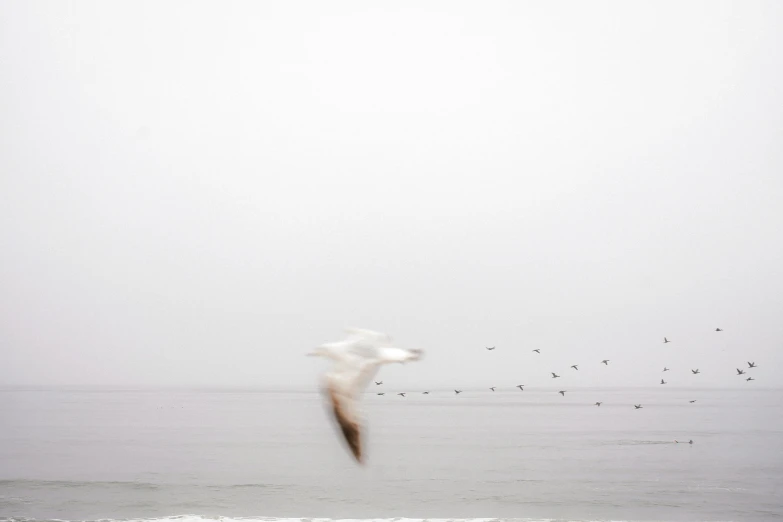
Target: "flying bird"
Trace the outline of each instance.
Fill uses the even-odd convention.
[[[666,383],[662,378],[660,384],[666,384]]]
[[[635,409],[642,409],[642,407],[639,403],[639,405],[634,405]]]
[[[405,392],[401,392],[396,394],[399,396],[405,397],[406,395],[406,393]]]
[[[517,385],[516,387],[520,389],[522,391],[524,391],[524,388],[522,388],[526,385]]]
[[[423,394],[428,394],[431,392],[428,391],[424,391]]]
[[[576,370],[578,370],[578,365],[573,365],[570,367]]]
[[[385,392],[381,392],[377,393],[377,395],[381,396],[385,395]]]
[[[747,363],[749,368],[753,368],[757,367],[755,362],[749,362]]]
[[[697,374],[701,373],[700,372],[699,369],[693,370],[693,369],[691,370],[694,375]]]
[[[553,372],[551,372],[553,377],[551,378],[559,378],[560,376]]]
[[[736,371],[737,371],[737,375],[741,375],[745,374],[745,371],[737,368]]]
[[[560,395],[564,396],[566,392],[565,390],[562,390],[557,393],[562,394]]]
[[[364,463],[361,422],[359,404],[361,393],[383,364],[396,363],[405,363],[418,360],[423,356],[423,350],[392,347],[390,336],[367,329],[350,328],[345,331],[349,334],[344,340],[320,345],[307,355],[330,358],[335,364],[332,369],[323,376],[322,391],[329,400],[334,417],[353,456],[360,465]]]
[[[454,390],[455,392],[455,394],[459,394],[463,391],[459,390]]]
[[[608,366],[608,364],[609,360],[602,360],[604,361],[600,361],[604,364]]]
[[[603,402],[596,402],[595,405],[600,407],[602,403]]]
[[[751,377],[749,377],[745,380],[747,381],[751,381],[756,380]]]
[[[490,389],[494,392],[495,391],[495,387],[491,387],[488,389]]]
[[[535,349],[531,351],[541,354],[540,353],[540,349]]]
[[[718,328],[715,329],[716,332],[719,332],[724,331],[722,329],[718,327]]]
[[[664,343],[668,343],[670,342],[665,336],[664,339]]]
[[[688,402],[693,403],[698,402],[695,400],[691,400]]]
[[[663,372],[669,371],[670,370],[666,367],[664,367]]]
[[[495,346],[491,347],[486,347],[487,350],[491,350],[490,351],[495,349]]]
[[[379,381],[375,381],[373,382],[377,385],[382,385],[383,383],[383,381],[377,382]]]

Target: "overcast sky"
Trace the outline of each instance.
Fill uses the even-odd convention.
[[[379,377],[399,388],[553,385],[549,371],[565,374],[569,386],[657,385],[664,364],[675,386],[778,386],[783,355],[783,3],[741,2],[402,2],[19,2],[0,3],[0,384],[54,384],[314,386],[323,362],[302,355],[319,343],[339,339],[346,325],[381,330],[404,346],[424,348],[427,357],[413,365],[383,369]],[[733,375],[748,360],[756,360],[755,384]]]

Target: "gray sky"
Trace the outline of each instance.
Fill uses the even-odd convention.
[[[391,334],[401,345],[426,349],[426,359],[407,367],[384,368],[379,376],[396,388],[536,385],[591,386],[656,385],[663,364],[673,368],[667,378],[676,385],[778,385],[783,363],[783,50],[781,2],[446,2],[1,2],[0,24],[0,384],[312,385],[323,364],[302,355],[316,344],[341,338],[344,325],[371,328]],[[759,362],[753,384],[732,375],[747,359]],[[550,370],[568,376],[553,384]],[[687,369],[699,367],[703,374],[692,379]]]

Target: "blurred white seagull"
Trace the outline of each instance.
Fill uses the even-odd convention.
[[[380,365],[388,363],[403,363],[420,359],[423,354],[423,350],[398,348],[391,345],[391,338],[385,334],[365,329],[347,328],[348,337],[341,341],[322,344],[306,355],[327,357],[335,363],[331,370],[323,375],[322,392],[329,398],[331,409],[351,452],[359,464],[364,463],[361,429],[362,421],[358,406],[360,395],[379,370]]]

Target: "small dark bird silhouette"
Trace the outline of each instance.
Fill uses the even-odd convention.
[[[535,349],[531,351],[541,354],[540,353],[540,349]]]
[[[756,380],[751,377],[749,377],[745,380],[747,381],[751,381]]]
[[[666,367],[664,367],[663,372],[669,371],[670,370]]]
[[[461,390],[454,390],[456,395],[457,394],[458,394],[462,392]]]
[[[692,440],[693,439],[689,440],[689,444],[691,444],[692,446],[693,442]]]
[[[488,389],[490,389],[494,392],[495,391],[495,387],[491,387]]]
[[[600,407],[602,403],[603,402],[596,402],[595,405]]]
[[[608,364],[609,360],[602,360],[604,361],[600,361],[604,364],[608,366]]]
[[[376,385],[380,385],[383,384],[383,381],[377,382],[378,381],[374,381]]]
[[[754,368],[756,367],[756,363],[754,362],[749,362],[747,363],[749,368]]]
[[[404,397],[407,395],[403,392],[399,392],[401,393],[397,393],[397,395]]]
[[[668,343],[670,342],[665,336],[664,339],[664,343]]]
[[[737,368],[736,371],[737,371],[737,375],[741,375],[745,374],[745,371]]]
[[[491,350],[490,351],[495,349],[495,346],[491,347],[486,347],[487,350]]]
[[[385,392],[379,392],[381,393],[377,393],[377,395],[381,396],[385,394]]]
[[[701,373],[700,372],[699,369],[693,370],[693,369],[691,370],[694,375],[697,374]]]
[[[522,388],[526,385],[517,385],[516,387],[520,389],[522,391],[524,391],[524,388]]]
[[[428,394],[431,392],[428,391],[424,391],[423,394]]]
[[[562,394],[560,395],[564,396],[566,392],[565,390],[562,390],[557,393]]]
[[[666,383],[662,378],[660,384],[666,384]]]
[[[639,405],[634,405],[635,409],[642,409],[642,407],[639,403]]]
[[[560,376],[553,372],[551,372],[553,377],[551,378],[559,378]]]
[[[715,331],[717,332],[719,332],[724,331],[720,328],[716,328]]]
[[[695,400],[691,400],[688,402],[693,403],[698,402]]]
[[[573,365],[570,367],[576,370],[578,370],[578,365]]]

